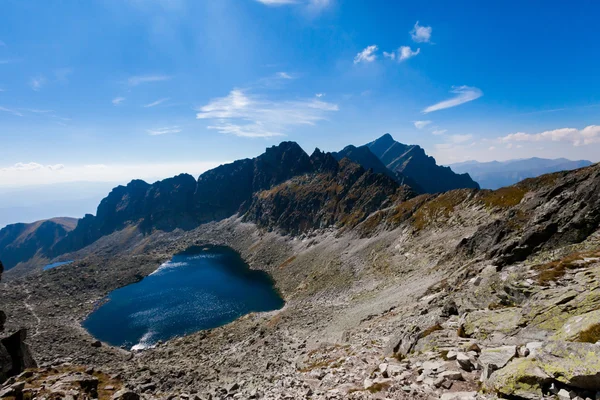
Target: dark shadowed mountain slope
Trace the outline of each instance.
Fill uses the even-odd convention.
[[[54,218],[52,219],[39,221],[28,224],[21,223],[9,225],[0,230],[0,256],[7,270],[10,269],[20,262],[28,260],[37,255],[45,253],[54,245],[65,237],[69,231],[73,230],[77,222],[77,219],[71,218]]]
[[[592,162],[585,160],[572,161],[564,158],[554,159],[535,158],[512,160],[500,162],[496,161],[486,162],[469,161],[461,163],[451,164],[450,167],[455,173],[467,173],[480,184],[481,188],[492,189],[496,189],[514,184],[525,179],[539,176],[547,173],[551,173],[566,170],[572,170],[588,166],[592,164]]]
[[[100,204],[96,216],[87,215],[79,221],[76,229],[54,247],[50,255],[55,256],[80,249],[92,243],[101,237],[122,229],[129,225],[137,225],[145,233],[155,230],[169,231],[178,228],[186,230],[192,229],[202,223],[223,219],[246,209],[250,204],[253,193],[263,190],[287,180],[292,177],[313,171],[314,167],[309,157],[299,145],[293,142],[283,142],[279,145],[268,148],[265,153],[253,159],[246,159],[223,165],[202,174],[197,181],[191,175],[183,174],[151,184],[136,179],[125,186],[116,187]]]
[[[331,154],[339,161],[346,158],[360,165],[367,170],[371,169],[376,173],[384,174],[393,179],[401,185],[408,185],[416,192],[423,192],[422,188],[412,179],[405,176],[401,173],[388,169],[382,162],[366,145],[358,147],[350,145],[340,151]]]
[[[255,194],[252,204],[244,218],[266,228],[279,230],[286,233],[299,234],[312,230],[331,226],[352,228],[369,216],[373,212],[392,203],[400,198],[405,199],[415,195],[408,186],[399,186],[397,182],[386,174],[375,173],[372,169],[368,170],[357,164],[344,157],[334,168],[324,168],[314,173],[295,177],[281,184]],[[333,158],[331,154],[323,154],[317,150],[311,157],[314,163],[329,157]],[[332,161],[324,164],[333,165]]]
[[[378,139],[366,145],[381,161],[390,170],[401,174],[415,181],[424,192],[430,193],[434,193],[463,188],[479,188],[479,185],[467,174],[456,174],[450,168],[437,165],[434,158],[427,155],[423,149],[417,145],[405,145],[394,140],[390,134],[386,134]]]

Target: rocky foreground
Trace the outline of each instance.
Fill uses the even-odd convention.
[[[577,171],[550,175],[496,191],[461,190],[407,199],[400,196],[380,209],[354,221],[352,213],[325,207],[305,208],[301,205],[317,201],[331,205],[331,198],[312,196],[316,182],[302,177],[257,194],[249,210],[270,210],[210,223],[188,231],[161,232],[145,235],[132,225],[104,237],[70,256],[76,263],[19,278],[15,273],[0,289],[2,304],[7,313],[7,329],[28,328],[28,342],[40,367],[10,378],[0,392],[2,397],[53,398],[88,398],[277,399],[439,399],[481,399],[600,398],[600,287],[600,166],[594,166]],[[109,291],[143,278],[176,253],[192,245],[209,243],[233,246],[252,267],[270,272],[287,305],[280,311],[248,315],[226,326],[174,339],[146,351],[133,352],[99,343],[80,327],[81,321]],[[334,228],[302,224],[305,219],[317,224],[333,215],[341,215],[346,222]],[[301,210],[307,217],[301,219],[292,209]]]

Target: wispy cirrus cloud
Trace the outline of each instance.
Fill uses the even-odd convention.
[[[0,106],[0,111],[4,112],[9,113],[16,116],[22,117],[24,116],[20,111],[13,109]]]
[[[281,6],[288,6],[292,5],[299,6],[304,6],[308,11],[315,12],[319,12],[329,7],[333,2],[333,0],[255,0],[258,2],[263,4],[267,6],[272,6],[276,7]]]
[[[415,121],[413,122],[415,127],[418,129],[422,129],[426,127],[428,125],[432,123],[432,121],[428,120],[422,121],[424,120],[418,120],[420,121]]]
[[[146,131],[149,135],[154,136],[162,135],[167,134],[173,134],[178,133],[182,131],[179,126],[172,126],[170,127],[166,127],[153,129],[149,129]]]
[[[47,82],[45,77],[43,76],[39,76],[30,79],[29,84],[32,90],[37,91],[39,91],[42,87]]]
[[[376,53],[378,49],[378,45],[370,45],[357,54],[354,59],[354,64],[357,64],[362,62],[369,63],[375,61],[376,57]]]
[[[166,75],[142,75],[138,76],[133,76],[128,79],[127,82],[129,86],[137,86],[141,84],[157,82],[165,81],[170,79],[173,77]]]
[[[117,97],[113,99],[112,100],[112,104],[116,106],[120,105],[126,99],[123,97]]]
[[[424,109],[422,113],[428,113],[457,106],[477,99],[483,95],[483,92],[479,89],[475,87],[464,86],[455,87],[451,92],[457,95],[451,98],[435,104]]]
[[[530,134],[522,132],[513,133],[500,138],[499,141],[504,143],[523,142],[543,142],[547,141],[556,142],[569,142],[576,146],[582,146],[596,143],[600,143],[600,126],[596,125],[591,125],[582,129],[570,128],[563,128],[551,130],[533,134]]]
[[[149,108],[157,106],[171,99],[169,98],[162,98],[150,103],[143,106],[145,108]]]
[[[430,132],[434,135],[442,135],[446,133],[448,131],[445,129],[435,129]]]
[[[20,162],[11,166],[0,169],[0,171],[6,172],[13,171],[32,171],[44,169],[47,169],[51,171],[55,171],[60,170],[64,168],[64,164],[44,165],[38,163],[32,162],[26,163]]]
[[[419,21],[417,21],[413,29],[410,33],[413,41],[420,43],[427,43],[431,41],[432,28],[429,26],[423,26],[419,25]]]
[[[208,120],[213,122],[207,127],[224,134],[229,134],[241,137],[260,138],[283,136],[291,127],[303,125],[314,125],[318,122],[326,119],[328,113],[340,110],[337,104],[325,102],[316,98],[302,100],[276,101],[268,100],[259,96],[255,96],[242,89],[234,89],[225,97],[214,99],[198,109],[197,119]]]

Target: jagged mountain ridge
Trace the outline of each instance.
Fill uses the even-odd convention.
[[[416,192],[423,192],[423,189],[412,179],[399,172],[388,169],[374,153],[365,145],[357,147],[350,144],[340,151],[331,154],[339,161],[346,158],[360,165],[366,169],[371,169],[376,173],[384,174],[393,179],[398,183],[402,185],[408,185]]]
[[[29,259],[39,254],[42,254],[48,251],[57,243],[67,236],[68,232],[74,229],[77,223],[77,219],[64,217],[38,221],[28,224],[24,223],[12,224],[0,230],[0,257],[3,261],[6,269],[9,270],[21,261]]]
[[[373,212],[399,199],[406,199],[415,195],[408,186],[400,186],[396,180],[386,174],[377,173],[354,162],[347,158],[342,158],[338,163],[331,159],[333,155],[329,153],[322,153],[317,149],[310,158],[315,166],[320,159],[324,166],[316,169],[317,173],[295,177],[269,189],[255,194],[250,208],[244,216],[245,220],[254,222],[262,227],[279,230],[286,233],[299,234],[310,230],[334,226],[338,228],[345,227],[352,228]]]
[[[534,157],[526,159],[511,160],[500,162],[496,161],[486,162],[469,161],[461,163],[457,163],[449,165],[452,170],[458,173],[467,173],[480,184],[482,188],[491,189],[496,189],[514,184],[527,178],[539,176],[544,174],[567,170],[572,170],[592,165],[592,162],[585,160],[578,160],[572,161],[564,158],[556,159],[546,159]]]
[[[387,168],[411,179],[426,193],[433,193],[444,192],[450,190],[464,188],[473,188],[478,189],[479,185],[467,174],[456,174],[448,167],[438,166],[434,158],[427,155],[423,149],[417,145],[406,145],[395,141],[390,134],[385,134],[376,140],[365,145],[381,160],[381,161]]]

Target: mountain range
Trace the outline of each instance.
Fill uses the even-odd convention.
[[[546,159],[534,157],[535,158],[509,160],[500,162],[498,161],[485,162],[469,161],[448,165],[455,173],[467,173],[485,189],[496,189],[516,183],[524,179],[538,176],[549,173],[567,170],[573,170],[591,165],[592,161],[582,160],[572,161],[564,158],[554,159]]]
[[[22,224],[10,225],[0,231],[6,243],[0,254],[7,269],[41,254],[47,259],[84,248],[102,237],[131,225],[137,226],[145,235],[155,230],[166,231],[177,229],[190,230],[206,222],[222,220],[238,213],[254,220],[259,223],[294,233],[332,225],[353,227],[374,211],[397,198],[406,199],[420,193],[430,193],[461,188],[479,188],[467,174],[456,174],[446,167],[438,166],[433,158],[426,155],[422,147],[398,143],[388,133],[376,140],[360,147],[348,146],[337,153],[325,153],[317,149],[309,156],[296,142],[285,142],[269,148],[261,155],[252,159],[244,159],[220,166],[204,173],[197,179],[186,173],[150,184],[140,180],[132,180],[128,185],[115,187],[99,204],[95,215],[87,214],[73,227],[56,226],[56,232],[34,251],[29,249],[29,243],[35,243],[53,221],[35,225],[45,229],[25,240],[13,232],[32,231],[33,227],[21,228]],[[310,199],[310,210],[304,210],[301,204]],[[270,194],[255,195],[263,190],[271,190]],[[304,187],[303,191],[293,191],[293,187]]]

